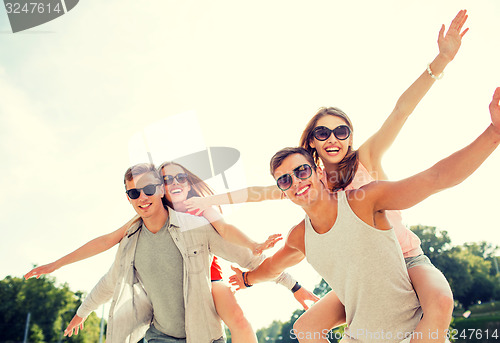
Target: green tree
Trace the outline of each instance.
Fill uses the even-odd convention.
[[[422,249],[432,262],[446,277],[451,287],[455,299],[465,308],[480,301],[486,301],[493,300],[499,292],[498,280],[495,281],[496,269],[493,263],[494,255],[498,247],[486,242],[470,243],[466,243],[460,246],[452,246],[447,231],[438,231],[435,227],[419,225],[409,228],[419,236],[422,242]]]
[[[438,231],[437,228],[432,226],[416,225],[409,228],[420,238],[421,242],[421,247],[425,255],[430,258],[433,262],[439,260],[442,254],[447,252],[451,247],[451,240],[449,236],[447,231]]]
[[[67,325],[81,303],[82,292],[73,293],[66,283],[59,287],[55,287],[55,278],[46,276],[36,279],[25,280],[17,277],[8,276],[0,282],[0,342],[23,341],[27,314],[30,313],[29,342],[59,342],[63,330]],[[99,318],[93,313],[85,322],[85,329],[80,335],[65,339],[66,341],[73,342],[89,343],[98,341],[99,329]]]

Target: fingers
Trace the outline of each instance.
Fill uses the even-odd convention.
[[[442,25],[438,35],[438,39],[444,39],[445,26],[443,23]]]
[[[468,17],[467,12],[466,10],[461,10],[453,20],[450,25],[448,32],[459,32],[461,37],[468,31],[468,27],[464,32],[460,33]]]
[[[499,106],[500,96],[500,87],[497,87],[494,92],[491,103],[490,104],[490,111]]]
[[[66,336],[71,337],[73,333],[73,328],[70,329],[69,327],[67,328],[66,328],[64,332],[64,336]]]
[[[306,312],[309,308],[307,304],[305,302],[301,301],[300,301],[300,303],[303,307],[305,311],[306,309]]]
[[[500,100],[500,87],[497,87],[495,90],[493,97],[493,102],[496,102],[498,105],[498,103]]]
[[[320,298],[315,295],[311,293],[311,300],[315,302],[316,302],[320,300]]]

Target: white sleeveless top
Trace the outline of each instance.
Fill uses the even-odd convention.
[[[342,342],[400,342],[413,332],[421,318],[422,311],[408,275],[400,246],[393,230],[379,230],[363,222],[350,208],[344,191],[338,191],[338,212],[336,222],[328,232],[320,235],[314,230],[308,217],[305,218],[305,249],[307,260],[331,287],[345,307],[347,327]]]

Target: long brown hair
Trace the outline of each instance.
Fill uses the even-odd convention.
[[[320,159],[317,150],[309,145],[314,140],[313,131],[316,127],[319,119],[327,115],[335,116],[340,118],[348,125],[351,130],[351,135],[353,131],[353,126],[351,121],[347,115],[341,110],[335,107],[322,107],[310,120],[302,134],[299,144],[311,154],[316,164],[320,165]],[[339,163],[335,175],[331,175],[327,174],[329,179],[330,183],[334,185],[333,190],[343,189],[351,183],[357,170],[359,162],[359,155],[358,151],[349,146],[347,153]]]
[[[165,167],[169,165],[174,165],[178,166],[183,169],[183,170],[188,176],[188,181],[191,187],[190,191],[188,192],[187,199],[194,197],[202,197],[214,195],[214,192],[210,186],[204,181],[189,170],[183,166],[175,162],[169,161],[161,164],[158,168],[158,173],[163,176],[162,172]],[[165,197],[164,202],[171,208],[173,208],[173,204]],[[221,210],[219,205],[220,212]]]

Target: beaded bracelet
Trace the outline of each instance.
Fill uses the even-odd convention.
[[[430,66],[431,63],[430,62],[427,66],[427,71],[430,76],[435,80],[439,80],[443,78],[444,74],[444,72],[442,72],[438,75],[437,76],[433,74],[431,69]]]
[[[248,283],[247,272],[243,272],[242,274],[243,280],[245,287],[248,287],[246,288],[253,286],[253,285]]]

